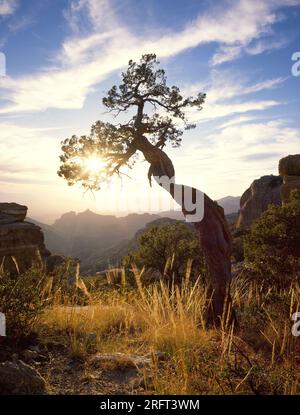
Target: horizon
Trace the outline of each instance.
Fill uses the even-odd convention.
[[[77,211],[75,210],[71,210],[58,213],[58,216],[42,217],[40,218],[30,214],[30,208],[27,205],[28,209],[25,221],[32,220],[30,219],[37,221],[47,225],[52,225],[64,215],[72,213],[75,213],[76,215],[85,213],[90,212],[96,215],[105,216],[114,216],[118,218],[126,217],[132,215],[144,215],[142,214],[157,215],[166,214],[170,212],[182,213],[181,208],[179,207],[173,206],[173,209],[167,210],[160,210],[144,211],[140,210],[134,211],[115,212],[109,211],[93,211],[92,209],[88,208],[84,210]],[[240,198],[240,196],[229,196],[231,195],[218,199],[217,202],[221,200],[231,198]],[[229,212],[232,213],[238,213],[237,212]]]
[[[185,132],[181,149],[167,147],[166,151],[173,161],[178,179],[183,183],[196,186],[215,200],[231,195],[241,195],[254,180],[264,175],[278,174],[278,161],[282,157],[299,152],[300,122],[298,118],[300,77],[292,75],[292,55],[299,50],[300,36],[300,0],[221,1],[216,5],[210,0],[199,3],[192,1],[151,0],[139,7],[134,7],[134,0],[85,0],[30,2],[0,0],[0,52],[6,56],[6,76],[0,76],[0,141],[1,155],[0,162],[1,202],[15,202],[28,206],[30,216],[47,224],[65,212],[90,210],[100,214],[123,214],[130,204],[151,213],[149,206],[155,200],[167,207],[171,200],[159,186],[150,188],[147,179],[147,167],[142,158],[130,172],[131,178],[116,179],[97,193],[84,195],[79,186],[68,187],[66,182],[57,176],[61,140],[74,134],[87,134],[95,120],[113,121],[113,117],[103,113],[104,108],[100,103],[105,91],[119,82],[121,72],[131,58],[137,60],[144,53],[156,53],[166,73],[169,83],[177,85],[188,95],[202,91],[208,93],[202,112],[190,111],[190,119],[197,124],[197,129]],[[236,31],[235,21],[243,22],[243,30]],[[124,193],[128,200],[122,199]]]

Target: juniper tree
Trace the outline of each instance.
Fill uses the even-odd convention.
[[[128,121],[117,124],[99,121],[92,126],[90,134],[86,136],[73,136],[62,142],[61,166],[57,174],[67,180],[69,186],[79,182],[85,189],[99,190],[103,181],[116,174],[121,174],[125,165],[131,167],[136,159],[136,155],[140,152],[149,164],[148,178],[150,183],[152,178],[167,191],[181,206],[184,215],[187,216],[191,213],[185,204],[184,193],[190,190],[193,202],[197,202],[197,195],[202,194],[204,202],[204,218],[194,223],[206,262],[210,278],[208,322],[218,324],[222,315],[228,304],[231,273],[231,264],[230,260],[231,244],[230,232],[222,208],[198,189],[176,183],[173,163],[164,150],[168,143],[174,147],[180,147],[184,130],[196,127],[188,121],[187,111],[190,107],[201,111],[206,95],[200,92],[196,97],[183,97],[178,86],[168,86],[165,71],[159,67],[155,54],[142,55],[140,62],[129,61],[127,70],[122,73],[122,83],[118,86],[114,85],[103,99],[104,106],[116,117],[123,113],[127,114]],[[90,157],[98,157],[105,161],[105,165],[92,174],[83,162]],[[162,178],[168,178],[171,184],[164,187]]]

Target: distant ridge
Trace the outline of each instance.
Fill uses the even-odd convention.
[[[39,221],[32,219],[27,220],[42,228],[45,236],[45,243],[47,248],[54,254],[64,255],[79,258],[81,262],[82,271],[87,270],[96,262],[100,264],[103,262],[101,258],[109,256],[116,259],[122,252],[126,253],[128,243],[133,239],[135,234],[150,223],[165,218],[176,220],[185,220],[181,210],[160,212],[155,214],[145,213],[132,213],[122,217],[117,217],[113,215],[104,215],[93,212],[89,210],[77,213],[73,211],[64,213],[61,217],[56,220],[53,225],[46,225]],[[228,215],[228,220],[233,221],[235,217],[234,213],[238,211],[239,197],[226,196],[218,201]]]
[[[223,207],[225,215],[227,215],[238,212],[240,204],[240,196],[227,196],[218,200],[218,204]]]

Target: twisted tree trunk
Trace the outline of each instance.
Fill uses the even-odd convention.
[[[186,216],[192,212],[187,211],[184,202],[184,192],[190,191],[193,196],[193,202],[197,202],[197,193],[202,195],[204,212],[203,219],[194,223],[207,266],[210,280],[208,294],[209,305],[207,309],[207,324],[219,325],[223,315],[227,316],[231,300],[229,290],[231,278],[231,237],[229,228],[222,208],[199,190],[183,185],[175,183],[175,171],[172,162],[165,152],[150,143],[146,137],[140,136],[135,141],[136,149],[141,151],[150,165],[148,178],[154,177],[158,184],[165,188],[171,195],[181,206],[183,214]],[[165,176],[171,180],[172,184],[168,187],[163,185],[162,176]],[[179,193],[182,197],[178,198]]]

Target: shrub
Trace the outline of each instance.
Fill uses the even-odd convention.
[[[3,267],[0,270],[0,312],[4,313],[6,317],[7,331],[8,336],[17,339],[25,337],[31,333],[35,322],[46,306],[50,305],[58,301],[77,304],[81,305],[86,303],[87,294],[84,292],[86,288],[79,275],[79,266],[75,270],[71,260],[56,268],[54,275],[47,275],[43,269],[39,267],[33,267],[21,274],[4,272]]]
[[[7,326],[7,335],[17,338],[25,336],[30,333],[33,325],[38,315],[41,313],[45,306],[46,301],[43,294],[43,291],[45,279],[41,275],[40,269],[31,269],[24,273],[19,275],[13,275],[6,273],[0,273],[0,311],[5,314]]]
[[[236,262],[239,262],[244,261],[244,245],[245,239],[248,233],[248,229],[237,229],[232,231],[232,256]]]
[[[144,267],[147,269],[158,270],[160,274],[165,275],[171,273],[171,275],[178,279],[185,275],[188,264],[192,261],[192,269],[191,276],[198,276],[201,271],[204,271],[204,261],[199,244],[194,231],[192,227],[179,222],[172,224],[155,225],[146,230],[138,239],[139,246],[138,250],[130,252],[123,260],[124,267],[129,268],[133,264],[140,268]]]
[[[251,227],[250,232],[245,241],[245,258],[247,267],[253,271],[255,277],[267,285],[275,285],[279,287],[287,286],[293,281],[300,278],[300,191],[293,191],[291,195],[290,202],[281,206],[271,205]]]

